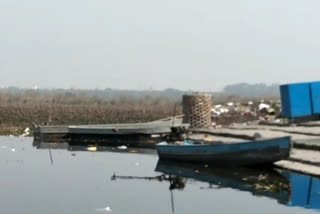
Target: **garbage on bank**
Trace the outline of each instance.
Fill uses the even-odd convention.
[[[26,137],[30,136],[30,131],[31,131],[29,127],[28,126],[20,136],[21,137]]]
[[[254,121],[270,121],[280,123],[281,111],[281,101],[279,100],[273,101],[275,100],[262,100],[260,101],[250,101],[241,103],[239,102],[233,103],[235,102],[226,102],[228,103],[214,105],[211,110],[212,118],[214,122],[213,122],[212,126],[217,128],[224,125],[228,125],[234,123],[244,123]]]

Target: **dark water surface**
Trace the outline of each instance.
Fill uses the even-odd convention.
[[[61,214],[128,213],[132,214],[151,213],[159,214],[170,213],[190,214],[199,213],[230,213],[249,214],[266,213],[297,214],[318,213],[320,209],[320,179],[285,171],[237,169],[232,171],[219,169],[213,169],[207,166],[183,165],[164,162],[158,162],[158,156],[152,153],[140,154],[138,150],[133,150],[129,153],[121,149],[121,153],[109,148],[110,151],[99,152],[77,151],[83,148],[73,147],[71,151],[64,149],[37,149],[32,146],[32,138],[0,137],[0,168],[1,172],[0,183],[0,214]]]

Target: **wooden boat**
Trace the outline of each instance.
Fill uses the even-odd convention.
[[[218,144],[213,144],[203,143],[201,144],[190,141],[185,141],[183,145],[162,143],[155,145],[160,159],[172,160],[186,162],[194,162],[220,165],[233,166],[245,165],[246,166],[271,164],[275,162],[289,157],[291,148],[291,137],[282,137],[280,138],[276,138],[270,139],[236,143],[224,144],[226,143]]]

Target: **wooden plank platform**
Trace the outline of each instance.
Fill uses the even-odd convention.
[[[318,166],[314,165],[307,164],[295,161],[287,160],[283,160],[281,161],[275,163],[275,164],[277,167],[301,173],[311,175],[320,177],[320,169]]]
[[[130,134],[160,134],[171,133],[171,127],[165,124],[143,124],[139,125],[135,124],[128,126],[124,125],[102,126],[69,126],[68,129],[68,133],[71,134],[84,134],[105,135],[112,135],[116,134],[118,135],[125,134],[123,135]]]
[[[67,134],[68,132],[68,126],[38,126],[40,127],[35,127],[33,130],[34,134]]]
[[[216,129],[211,129],[203,132],[216,138],[223,137],[243,139],[250,140],[255,140],[255,135],[264,138],[272,138],[290,136],[293,142],[293,146],[296,148],[308,149],[313,150],[320,150],[320,136],[319,127],[300,127],[302,126],[296,127],[277,127],[261,125],[241,125],[237,124],[235,125],[229,126]]]
[[[167,119],[143,123],[123,124],[109,124],[87,125],[54,126],[42,126],[34,128],[34,140],[36,144],[47,142],[48,143],[66,143],[86,145],[87,144],[98,144],[106,146],[114,146],[123,145],[139,147],[146,147],[148,148],[153,147],[157,143],[167,139],[167,137],[171,135],[173,127],[183,129],[188,127],[188,123],[184,125],[181,118],[169,118]]]
[[[171,133],[171,127],[187,127],[188,125],[182,123],[182,119],[179,118],[174,121],[170,120],[162,120],[144,123],[122,124],[109,124],[87,125],[78,125],[56,126],[41,126],[34,128],[34,134],[156,134]]]

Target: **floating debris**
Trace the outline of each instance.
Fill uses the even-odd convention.
[[[112,212],[112,210],[109,206],[105,208],[101,208],[95,210],[98,212]]]
[[[106,212],[112,212],[111,208],[109,207],[107,207],[105,208]]]
[[[121,150],[126,150],[128,147],[124,145],[116,147]]]
[[[88,147],[87,150],[88,151],[96,152],[97,151],[97,147]]]
[[[25,137],[30,136],[30,128],[26,128],[23,133],[23,134],[20,135],[20,137]]]

